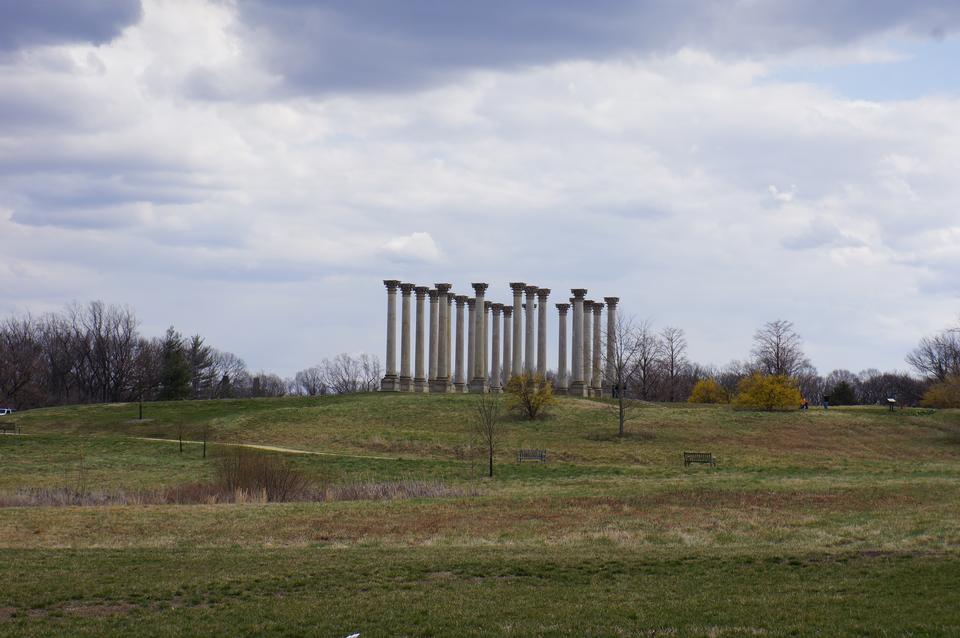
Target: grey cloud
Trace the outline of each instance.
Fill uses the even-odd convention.
[[[801,233],[782,239],[781,244],[786,248],[793,250],[808,250],[826,246],[839,247],[854,247],[863,245],[862,241],[842,231],[834,224],[825,220],[819,219],[811,222],[808,229]]]
[[[110,41],[119,35],[124,28],[138,22],[142,12],[140,0],[0,0],[0,53],[13,51],[26,47],[74,42],[88,42],[97,44]]]
[[[245,0],[239,4],[246,39],[257,43],[263,63],[295,92],[403,90],[438,83],[464,70],[545,64],[565,60],[667,52],[686,46],[735,55],[778,53],[806,47],[845,45],[882,32],[897,31],[924,37],[943,37],[960,27],[960,5],[950,0],[931,0],[906,3],[899,0],[839,0],[835,2],[777,0],[755,3],[684,0],[600,0],[586,4],[577,0],[546,0],[473,2],[365,0]],[[210,95],[212,90],[202,78],[193,79],[198,95]]]

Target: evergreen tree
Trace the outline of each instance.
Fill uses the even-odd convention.
[[[158,399],[163,400],[177,400],[184,399],[190,396],[191,371],[181,335],[171,326],[167,331],[161,345],[162,360],[161,381],[161,387]]]
[[[857,402],[856,393],[851,384],[844,380],[837,383],[832,390],[830,394],[830,400],[833,405],[855,405]]]
[[[204,339],[198,335],[194,335],[191,339],[186,355],[190,366],[192,397],[197,399],[208,395],[213,381],[212,376],[213,354],[210,346],[204,345]]]

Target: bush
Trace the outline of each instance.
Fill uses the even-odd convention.
[[[764,410],[768,411],[797,409],[803,402],[802,396],[793,381],[785,375],[765,375],[758,373],[753,374],[741,380],[738,385],[738,393],[734,400],[734,405],[739,408]]]
[[[231,446],[226,449],[218,460],[216,471],[216,485],[220,490],[237,495],[245,495],[252,500],[256,499],[274,502],[282,502],[296,500],[307,489],[308,484],[304,476],[292,468],[286,460],[280,457],[239,446]]]
[[[522,374],[512,377],[507,384],[505,391],[507,409],[519,412],[529,420],[533,420],[543,413],[546,408],[554,402],[554,397],[552,393],[552,384],[542,376]]]
[[[921,401],[921,405],[925,407],[938,408],[960,408],[960,377],[956,376],[952,376],[947,378],[944,382],[934,384],[925,392]]]
[[[839,381],[829,394],[831,404],[836,405],[855,405],[857,401],[855,389],[846,381]]]
[[[688,401],[690,403],[707,403],[712,404],[729,403],[729,397],[725,389],[713,378],[700,379],[694,386]]]

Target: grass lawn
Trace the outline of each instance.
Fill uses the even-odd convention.
[[[483,479],[484,466],[469,430],[474,401],[470,396],[358,395],[354,396],[146,404],[142,422],[135,404],[54,408],[17,414],[25,436],[0,436],[0,493],[27,487],[152,489],[211,479],[219,443],[277,446],[314,454],[280,453],[313,482],[327,484],[424,478],[463,488],[464,497],[310,503],[0,508],[0,635],[349,635],[687,635],[960,635],[960,412],[851,408],[784,413],[736,412],[724,406],[646,404],[635,411],[624,440],[615,436],[616,421],[608,406],[596,401],[564,399],[541,421],[506,420],[495,480]],[[681,452],[712,451],[719,467],[682,467]],[[546,447],[550,462],[517,464],[513,457],[518,447]],[[206,429],[212,442],[208,459],[201,458],[199,445],[145,439],[198,438]]]

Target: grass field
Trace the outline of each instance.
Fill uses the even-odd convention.
[[[0,635],[343,635],[693,635],[960,635],[960,412],[855,408],[783,413],[736,412],[724,406],[646,404],[636,410],[623,440],[615,436],[616,420],[607,406],[595,401],[563,399],[543,421],[506,420],[494,480],[488,480],[469,426],[475,401],[471,396],[358,395],[354,396],[147,404],[142,422],[134,404],[46,409],[16,414],[25,436],[0,436],[0,494],[24,488],[151,489],[211,479],[217,450],[233,444],[272,446],[317,485],[424,479],[461,489],[458,497],[295,503],[0,508]],[[682,467],[684,450],[713,452],[719,467]],[[546,447],[548,463],[515,463],[518,447]],[[212,454],[204,460],[195,442],[207,430]]]

